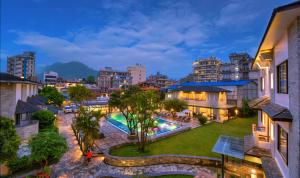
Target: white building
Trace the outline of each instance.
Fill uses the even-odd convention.
[[[127,67],[127,69],[130,74],[132,78],[132,83],[133,85],[146,81],[146,67],[140,64],[136,64],[135,66],[131,66]]]
[[[268,177],[276,177],[295,178],[300,177],[300,0],[299,1],[274,9],[273,13],[266,30],[257,52],[252,68],[260,70],[259,90],[258,94],[260,98],[250,103],[250,106],[258,110],[258,119],[257,124],[253,125],[253,134],[249,137],[245,137],[245,143],[249,146],[245,149],[246,154],[258,157],[261,161],[267,178]]]
[[[44,82],[48,84],[53,84],[57,83],[58,77],[58,73],[57,73],[53,71],[48,71],[50,72],[45,72],[44,75],[43,80],[44,78]]]

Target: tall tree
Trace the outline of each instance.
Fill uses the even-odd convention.
[[[164,108],[171,113],[174,118],[177,111],[178,112],[182,111],[187,108],[187,103],[184,101],[176,98],[174,99],[168,99],[163,102]]]
[[[121,91],[119,91],[112,93],[112,94],[109,101],[109,106],[111,107],[118,108],[119,110],[124,116],[126,120],[128,128],[130,133],[128,134],[133,135],[134,135],[137,127],[137,122],[135,117],[134,116],[135,111],[136,107],[136,104],[135,99],[136,101],[137,94],[141,92],[141,89],[137,86],[130,86],[126,89]]]
[[[86,83],[91,84],[97,83],[95,81],[95,77],[93,75],[89,75],[86,80]]]
[[[40,110],[38,111],[34,113],[33,112],[32,119],[34,120],[38,120],[39,122],[39,129],[44,129],[49,128],[54,126],[55,117],[53,113],[51,111],[45,110]]]
[[[45,87],[40,91],[39,95],[46,97],[48,99],[48,103],[51,104],[58,105],[56,106],[61,106],[61,105],[65,99],[63,95],[54,87],[48,86]]]
[[[86,100],[93,97],[93,93],[89,89],[84,86],[80,85],[75,85],[77,86],[70,87],[68,88],[68,92],[71,99],[71,100],[75,101],[79,103],[81,103]]]
[[[12,119],[0,116],[0,159],[0,163],[16,158],[20,142],[20,139],[16,132],[15,126]]]
[[[139,129],[136,130],[138,142],[138,148],[141,152],[145,152],[145,147],[148,141],[148,137],[153,128],[157,127],[156,122],[156,118],[153,116],[157,113],[156,112],[159,107],[160,100],[159,95],[157,92],[153,91],[143,91],[145,92],[140,92],[138,93],[135,101],[136,105],[135,115],[136,115],[137,120],[139,128]]]

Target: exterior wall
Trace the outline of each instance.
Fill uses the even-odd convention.
[[[22,141],[26,141],[33,135],[37,134],[39,131],[39,122],[35,120],[33,121],[32,121],[26,125],[18,127],[20,126],[17,126],[16,128],[17,134],[20,136]]]
[[[144,66],[140,65],[135,65],[137,66],[132,66],[127,68],[127,69],[130,74],[132,78],[132,83],[133,85],[146,81],[146,68]]]
[[[272,102],[279,104],[288,108],[289,108],[289,95],[287,94],[277,93],[277,66],[283,62],[288,59],[288,48],[287,33],[285,33],[277,45],[275,46],[274,51],[274,60],[273,64],[276,66],[273,66],[274,76],[274,98],[272,98]],[[289,65],[288,67],[290,67]]]
[[[292,178],[296,177],[300,177],[300,17],[299,15],[292,24],[288,30],[288,77],[289,77],[288,81],[289,99],[289,109],[293,117],[293,121],[290,127],[289,140],[289,153],[290,153],[288,157],[289,161],[289,177]]]
[[[15,107],[12,106],[16,106],[16,85],[14,84],[1,83],[0,86],[0,91],[1,89],[0,96],[1,94],[0,101],[0,115],[3,116],[8,117],[14,119]]]

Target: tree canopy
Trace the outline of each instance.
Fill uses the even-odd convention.
[[[20,139],[16,132],[15,126],[12,119],[0,116],[0,158],[0,162],[2,163],[9,160],[16,158],[20,142]]]
[[[54,160],[59,160],[61,157],[67,150],[68,149],[66,140],[56,132],[49,132],[45,131],[47,132],[41,132],[37,134],[37,135],[30,139],[29,144],[31,151],[31,155],[32,159],[40,163],[44,166],[47,166],[49,161]]]
[[[48,103],[51,104],[58,105],[56,106],[61,106],[61,105],[65,99],[63,95],[54,87],[48,86],[45,87],[40,91],[39,95],[46,97],[48,99]]]
[[[164,101],[163,106],[164,104],[164,109],[165,109],[170,112],[172,113],[173,117],[175,116],[176,112],[178,112],[182,111],[187,108],[187,103],[184,101],[176,98],[174,99],[169,99]]]
[[[93,75],[89,75],[86,80],[86,83],[91,84],[97,83],[95,81],[95,77]]]
[[[32,119],[34,120],[38,120],[39,122],[39,129],[43,129],[48,128],[54,126],[55,116],[51,111],[45,110],[40,110],[38,111],[34,113],[33,112]]]
[[[69,95],[71,99],[71,100],[75,101],[79,103],[83,102],[83,101],[88,99],[92,97],[93,97],[93,93],[89,89],[84,86],[80,85],[75,85],[77,86],[69,87],[68,89]]]

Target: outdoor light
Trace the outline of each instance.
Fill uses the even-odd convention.
[[[235,114],[238,115],[238,109],[235,109]]]
[[[255,169],[251,169],[251,174],[256,174],[256,170]]]

